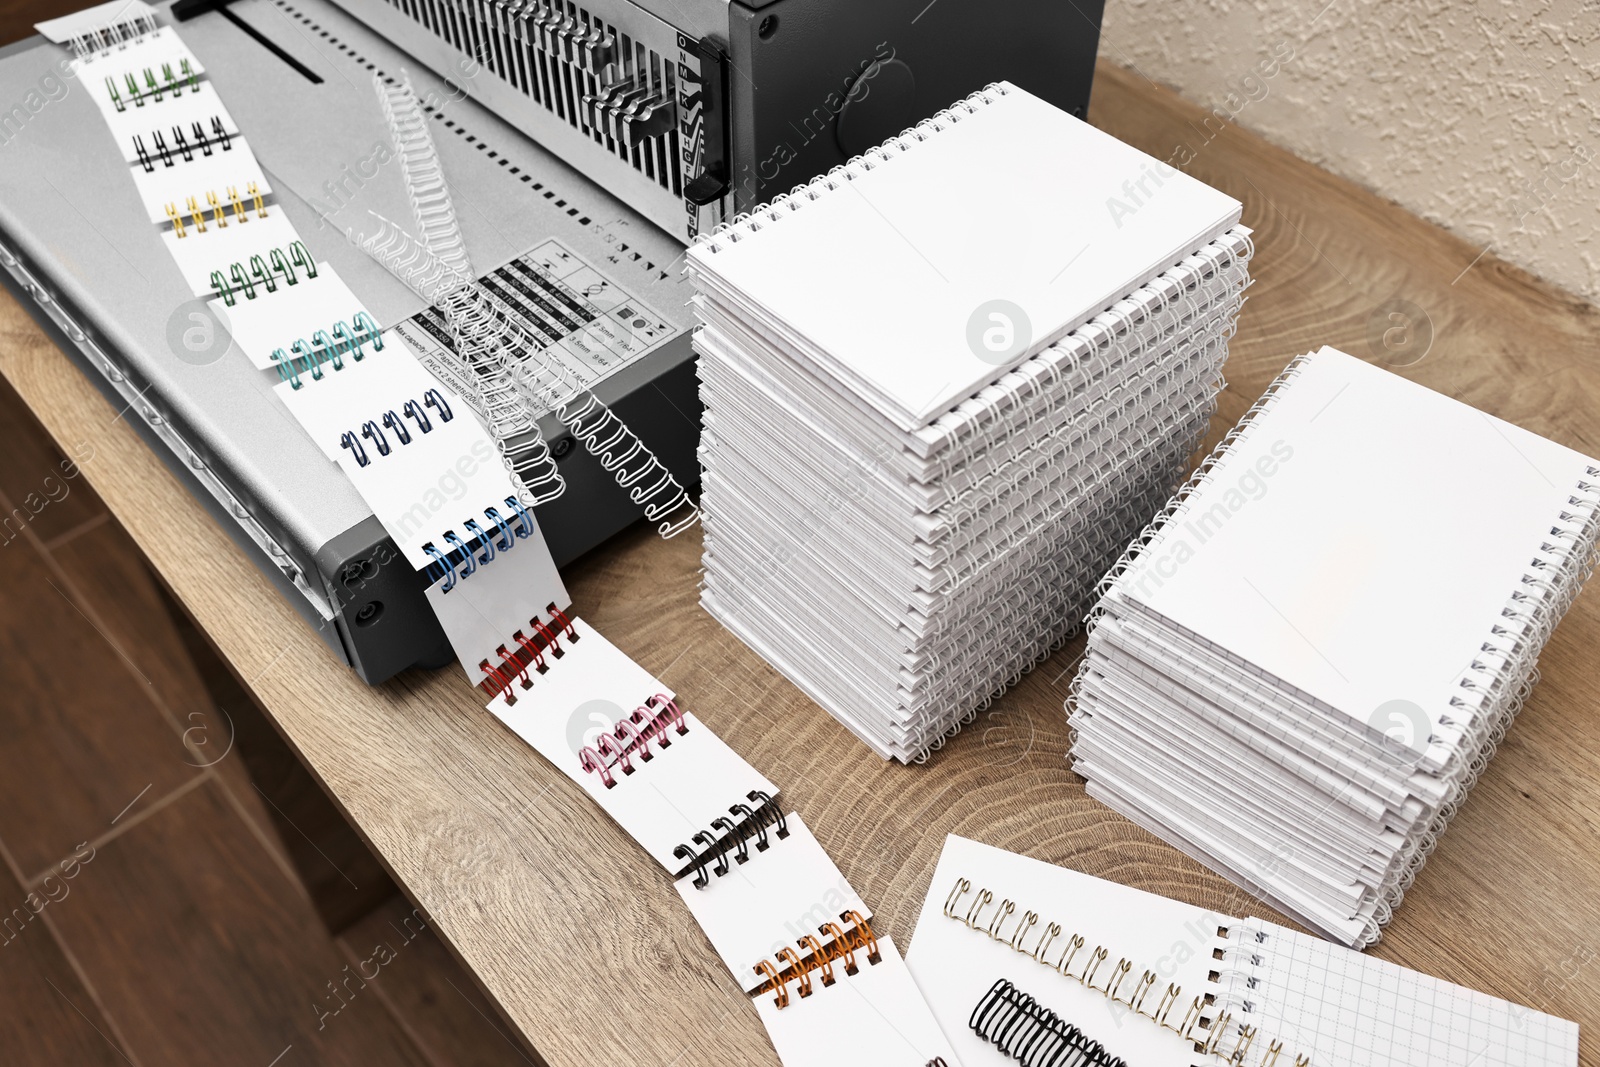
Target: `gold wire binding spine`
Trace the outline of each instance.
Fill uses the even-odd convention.
[[[1001,943],[1143,1017],[1193,1043],[1197,1052],[1242,1066],[1257,1036],[1257,1028],[1240,1024],[1230,1046],[1224,1047],[1233,1013],[1225,1012],[1214,1020],[1205,1018],[1206,1000],[1200,996],[1193,997],[1180,1022],[1172,1022],[1172,1013],[1183,998],[1182,988],[1170,982],[1153,1011],[1145,1008],[1149,994],[1158,981],[1156,973],[1147,969],[1123,997],[1122,986],[1133,966],[1131,961],[1122,957],[1097,986],[1101,968],[1110,955],[1102,945],[1088,952],[1075,971],[1075,962],[1087,943],[1080,934],[1069,935],[1055,963],[1046,958],[1052,942],[1063,932],[1060,923],[1047,922],[1032,950],[1024,947],[1024,941],[1039,920],[1038,912],[1026,911],[1010,935],[1004,934],[1004,927],[1016,910],[1016,903],[1003,898],[990,920],[983,922],[983,912],[994,900],[992,891],[980,888],[963,915],[958,913],[961,900],[972,888],[970,879],[957,877],[942,909],[945,916]],[[1260,1061],[1260,1067],[1274,1067],[1282,1050],[1281,1042],[1271,1041]],[[1297,1056],[1295,1067],[1311,1067],[1309,1057]]]
[[[209,190],[202,194],[212,213],[212,220],[219,229],[227,227],[226,208],[231,205],[233,221],[242,224],[249,221],[246,206],[235,186],[226,186],[226,196],[220,199],[215,192]],[[201,205],[199,196],[188,196],[185,201],[189,222],[197,233],[207,232],[205,216],[206,207]],[[267,218],[267,210],[257,182],[247,183],[245,197],[249,198],[258,217]],[[165,213],[172,222],[175,236],[181,239],[186,236],[182,210],[174,203],[169,202],[165,207]]]

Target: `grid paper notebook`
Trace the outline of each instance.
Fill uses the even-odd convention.
[[[936,1017],[966,1067],[1011,1062],[970,1025],[974,1009],[997,980],[1007,980],[1113,1055],[1139,1067],[1221,1067],[1225,1064],[1323,1067],[1572,1067],[1577,1063],[1578,1025],[1260,920],[1222,915],[949,834],[905,960]]]
[[[694,243],[688,254],[692,267],[724,291],[737,292],[775,332],[799,344],[818,367],[903,430],[916,430],[1223,233],[1240,220],[1240,203],[1003,81],[981,91],[841,168]],[[978,359],[968,341],[970,318],[981,305],[1003,299],[1022,309],[1028,325],[1014,324],[1022,340],[1008,358]]]
[[[1351,1067],[1508,1067],[1512,1065],[1575,1064],[1578,1056],[1578,1025],[1392,963],[1362,955],[1255,917],[1240,926],[1241,949],[1224,977],[1225,1003],[1236,1006],[1238,1020],[1285,1040],[1287,1046],[1316,1050],[1315,1062]]]

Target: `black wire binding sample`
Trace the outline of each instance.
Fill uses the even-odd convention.
[[[996,982],[976,1005],[969,1019],[971,1029],[1026,1067],[1127,1067],[1125,1061],[1113,1055],[1075,1026],[1065,1021],[1007,980]]]
[[[731,870],[729,855],[733,852],[735,861],[741,864],[748,860],[752,842],[757,853],[765,851],[770,845],[768,829],[772,828],[777,839],[786,839],[789,833],[785,817],[776,799],[763,791],[750,791],[746,799],[756,804],[755,808],[743,802],[729,806],[729,815],[742,820],[738,822],[726,817],[715,820],[708,829],[697,832],[691,838],[692,844],[680,844],[674,850],[674,857],[688,861],[688,865],[676,873],[678,878],[694,872],[694,887],[704,889],[709,883],[708,869],[719,878]],[[693,845],[702,845],[706,849],[698,854]]]

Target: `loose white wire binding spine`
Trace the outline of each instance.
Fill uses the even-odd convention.
[[[501,453],[503,462],[520,483],[519,494],[533,505],[558,497],[566,486],[535,421],[497,368],[505,362],[491,341],[474,328],[475,320],[464,314],[474,283],[461,285],[456,274],[392,222],[376,215],[378,232],[359,238],[360,247],[443,313],[451,330],[459,362],[447,362],[419,354],[419,360],[480,414]]]
[[[440,360],[423,358],[424,365],[447,381],[483,418],[507,468],[520,484],[519,494],[534,505],[560,496],[566,486],[532,413],[520,402],[505,373],[506,359],[470,313],[472,301],[468,293],[476,284],[442,170],[415,93],[405,77],[392,83],[375,74],[373,83],[394,141],[421,240],[380,216],[378,233],[361,239],[361,247],[444,313],[456,345],[457,366],[444,366]]]

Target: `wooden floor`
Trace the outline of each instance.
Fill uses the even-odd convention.
[[[33,518],[25,528],[0,530],[0,892],[0,1063],[8,1065],[363,1064],[481,1067],[537,1063],[363,849],[332,846],[294,765],[252,780],[242,755],[250,714],[248,706],[214,704],[145,560],[82,477],[65,476],[62,456],[4,379],[0,383],[0,515],[20,507]]]

